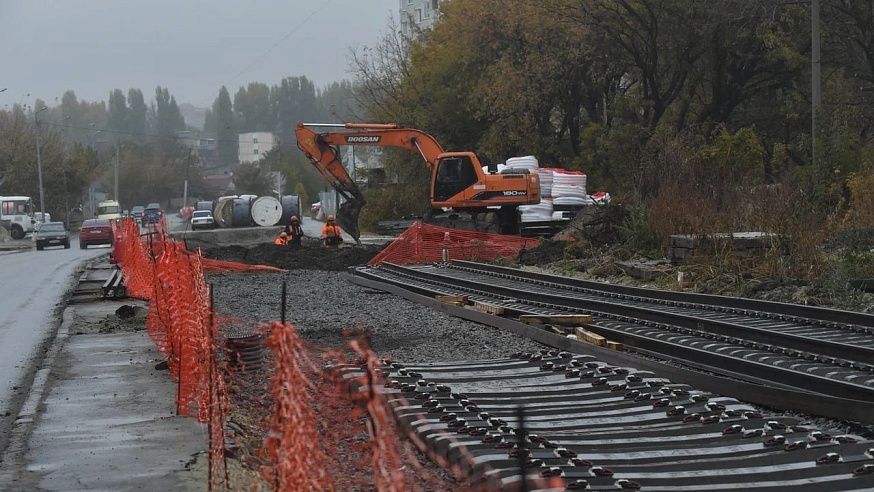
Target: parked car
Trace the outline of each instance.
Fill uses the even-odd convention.
[[[81,227],[79,241],[80,249],[87,249],[88,246],[95,245],[112,245],[114,241],[114,237],[110,221],[109,219],[89,219],[84,221]]]
[[[147,206],[144,210],[142,218],[142,225],[152,224],[160,222],[163,217],[163,211],[160,206],[160,205],[156,203],[152,203]]]
[[[192,230],[201,229],[213,229],[215,226],[215,222],[211,211],[207,210],[197,210],[192,212],[192,215],[190,221]]]
[[[65,226],[64,222],[49,222],[41,224],[39,230],[35,234],[36,250],[42,250],[46,247],[55,246],[62,246],[66,249],[70,249],[70,238],[69,233]]]
[[[47,213],[43,214],[42,212],[34,212],[33,217],[34,227],[37,231],[41,225],[45,223],[51,222],[51,214]]]

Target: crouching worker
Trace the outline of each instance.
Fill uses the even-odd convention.
[[[287,234],[284,232],[282,232],[279,237],[275,239],[274,244],[280,246],[286,246],[288,242],[287,239]]]
[[[327,218],[327,223],[323,226],[321,238],[325,241],[325,246],[329,248],[337,248],[343,241],[340,227],[335,223],[335,219],[333,215],[329,215]]]

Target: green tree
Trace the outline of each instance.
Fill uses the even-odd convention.
[[[270,195],[272,190],[270,179],[264,171],[258,164],[245,162],[239,165],[234,173],[233,181],[237,195],[238,194]]]
[[[276,131],[282,143],[287,146],[289,151],[293,150],[292,143],[296,141],[294,131],[296,124],[309,118],[318,116],[316,94],[314,84],[305,77],[287,77],[281,81],[279,85],[272,88],[271,93],[271,106],[277,126]]]
[[[114,89],[110,95],[109,100],[108,129],[119,134],[124,134],[128,132],[128,123],[129,117],[127,103],[124,95],[120,89]]]
[[[251,81],[246,88],[240,87],[234,97],[233,105],[235,120],[237,124],[237,132],[244,133],[265,131],[272,132],[275,128],[274,114],[270,110],[270,88],[265,84]]]
[[[140,142],[144,139],[147,129],[147,119],[148,109],[145,103],[141,89],[130,88],[128,92],[128,103],[129,107],[127,115],[128,119],[126,126],[126,130],[131,134],[132,140]]]
[[[161,137],[174,137],[178,131],[185,130],[185,123],[177,105],[174,97],[170,95],[169,90],[158,86],[156,89],[154,115],[154,123],[155,121],[154,133]]]
[[[239,141],[233,109],[228,91],[225,86],[222,86],[212,108],[212,124],[215,125],[213,130],[216,134],[218,159],[220,166],[234,166],[238,163],[239,155]]]

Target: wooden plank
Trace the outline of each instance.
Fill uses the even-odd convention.
[[[590,333],[590,337],[591,343],[598,346],[605,347],[607,346],[607,342],[606,338],[596,334],[592,333]]]
[[[548,324],[549,325],[544,325],[544,328],[549,328],[552,332],[563,335],[570,334],[575,332],[573,327],[564,326]]]
[[[505,311],[503,307],[493,305],[479,301],[474,301],[474,309],[481,312],[494,315],[503,315]]]
[[[623,348],[621,343],[617,342],[607,341],[607,348],[614,350],[621,351]]]
[[[543,325],[548,324],[548,316],[532,315],[522,315],[519,317],[519,321],[525,324],[532,325]],[[874,283],[871,284],[874,285]]]
[[[442,302],[455,303],[468,303],[468,297],[460,295],[439,295],[435,296],[435,300]]]
[[[575,325],[590,324],[594,321],[592,315],[575,314],[573,315],[522,315],[519,317],[519,321],[526,324],[541,324],[564,325]]]
[[[578,339],[597,346],[606,347],[608,342],[606,338],[586,330],[582,327],[574,327],[574,333]]]

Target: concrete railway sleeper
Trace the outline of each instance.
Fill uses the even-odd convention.
[[[585,328],[648,353],[659,354],[665,359],[712,373],[725,375],[755,383],[743,387],[743,399],[780,408],[790,408],[820,415],[864,422],[874,422],[874,384],[874,374],[867,368],[807,352],[803,353],[777,346],[769,346],[663,322],[671,313],[656,311],[660,321],[644,320],[624,314],[597,311],[547,303],[541,296],[532,302],[525,291],[498,286],[499,294],[491,293],[494,286],[486,282],[458,281],[443,275],[435,275],[427,268],[410,269],[390,267],[358,269],[355,276],[391,283],[423,296],[446,295],[466,295],[471,301],[476,300],[504,307],[508,316],[523,314],[562,314],[570,312],[585,312],[594,315],[595,321]],[[719,383],[719,387],[728,390],[722,394],[741,391],[741,386],[730,388],[728,383]],[[647,310],[636,309],[635,315]],[[439,266],[435,270],[447,270]]]
[[[532,478],[557,477],[568,490],[601,490],[634,489],[650,491],[673,491],[713,489],[836,491],[874,488],[874,443],[853,435],[830,435],[793,417],[767,415],[740,401],[696,390],[688,385],[674,383],[649,371],[606,362],[594,356],[559,350],[543,350],[538,353],[516,353],[505,359],[408,365],[385,361],[383,392],[402,427],[418,436],[428,450],[459,466],[464,471],[496,487],[510,487],[527,477],[529,490],[536,490]],[[353,366],[332,367],[336,375],[359,375],[360,368]]]

